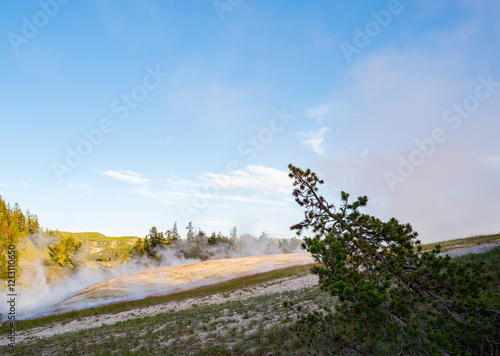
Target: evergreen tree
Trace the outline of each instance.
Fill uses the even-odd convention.
[[[222,235],[221,231],[219,231],[216,237],[216,239],[217,243],[221,243],[219,244],[225,243],[229,244],[230,243],[230,239],[227,237],[223,235]]]
[[[311,227],[314,237],[305,237],[303,245],[320,264],[311,270],[318,276],[321,288],[338,297],[340,302],[334,307],[316,311],[300,317],[296,330],[306,337],[311,347],[322,354],[398,355],[467,355],[499,354],[500,312],[480,292],[492,282],[492,274],[480,263],[457,263],[452,258],[437,256],[440,251],[439,245],[431,252],[422,253],[417,236],[410,224],[400,224],[394,217],[385,223],[374,217],[360,212],[360,208],[366,206],[368,200],[366,196],[349,203],[348,193],[341,192],[342,203],[338,206],[329,203],[318,192],[318,186],[323,183],[314,172],[302,170],[290,165],[290,177],[294,179],[294,195],[298,204],[305,209],[304,220],[291,228],[299,235]],[[286,303],[287,307],[294,309],[293,305]]]
[[[178,232],[177,225],[175,222],[172,230],[167,230],[165,234],[166,244],[168,245],[174,243],[176,243],[179,239],[180,241],[180,236]]]
[[[217,243],[217,236],[215,232],[215,230],[208,239],[208,244],[213,246],[214,245]]]
[[[205,241],[209,239],[208,238],[205,232],[201,230],[201,229],[200,227],[196,236],[197,239],[201,241]]]
[[[138,238],[135,243],[132,250],[132,254],[136,256],[143,256],[146,254],[145,243],[145,239],[139,238]]]
[[[191,221],[190,221],[187,226],[186,228],[187,230],[187,234],[186,236],[187,240],[190,240],[194,238],[195,237],[193,225]]]
[[[146,236],[147,241],[147,245],[146,242],[144,246],[147,256],[158,259],[157,250],[166,245],[167,241],[165,237],[163,232],[158,232],[157,228],[154,225]]]
[[[73,236],[68,236],[60,239],[59,243],[55,244],[56,245],[51,244],[48,246],[49,250],[49,254],[52,260],[57,263],[61,266],[74,267],[79,266],[80,262],[76,260],[75,256],[77,252],[81,246],[81,242],[76,240]]]
[[[172,240],[175,241],[179,240],[181,238],[179,233],[178,231],[177,222],[175,222],[172,230]]]
[[[232,240],[236,240],[237,238],[237,229],[235,225],[231,230],[230,233],[230,239]]]

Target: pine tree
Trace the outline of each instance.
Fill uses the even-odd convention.
[[[138,238],[135,243],[132,250],[132,254],[138,256],[144,256],[146,253],[145,244],[145,240],[146,239]]]
[[[237,238],[237,229],[235,225],[231,230],[230,233],[230,239],[232,240],[236,240]]]
[[[217,244],[217,236],[215,232],[215,230],[208,239],[208,243],[209,245],[213,245]]]
[[[181,238],[179,233],[178,231],[177,222],[175,222],[172,230],[172,240],[175,241],[179,240]]]
[[[341,192],[341,205],[335,206],[318,193],[318,185],[324,184],[315,173],[308,170],[304,171],[290,164],[290,176],[294,181],[294,195],[298,204],[305,209],[304,220],[291,227],[300,235],[310,228],[315,236],[304,238],[303,248],[307,249],[320,264],[311,270],[318,276],[321,288],[339,298],[339,303],[333,308],[313,312],[299,318],[296,329],[300,334],[305,335],[311,347],[323,354],[394,355],[398,354],[413,355],[498,354],[500,335],[500,311],[494,308],[480,293],[493,280],[490,271],[486,270],[483,263],[457,263],[452,258],[439,256],[439,245],[431,252],[423,253],[417,237],[410,224],[400,224],[394,217],[385,223],[375,217],[359,212],[368,202],[366,195],[350,203],[348,193]],[[297,311],[290,302],[285,305]]]
[[[194,238],[195,237],[193,225],[191,221],[190,221],[187,226],[186,228],[187,230],[187,234],[186,236],[187,240],[190,240]]]
[[[147,256],[152,258],[159,259],[157,253],[158,249],[159,249],[167,244],[167,241],[165,237],[163,232],[158,232],[158,230],[154,225],[150,230],[146,238],[148,242],[144,245]]]

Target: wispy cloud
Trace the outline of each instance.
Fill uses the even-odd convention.
[[[29,188],[36,187],[36,185],[28,183],[21,182],[20,185],[25,188]]]
[[[113,178],[122,181],[133,184],[142,185],[146,185],[150,180],[135,172],[126,170],[124,171],[118,171],[108,170],[102,173],[103,174]]]
[[[267,199],[256,196],[228,195],[216,194],[205,194],[201,192],[186,192],[188,193],[169,191],[164,191],[144,189],[133,189],[132,192],[134,193],[152,198],[153,198],[167,205],[187,205],[191,204],[193,198],[202,198],[212,200],[233,201],[233,202],[257,204],[279,206],[283,206],[289,204],[289,199],[286,199],[278,201],[273,199]],[[227,207],[231,209],[231,206]]]
[[[480,157],[479,160],[485,162],[489,164],[499,164],[500,162],[500,156],[490,156],[486,157]]]
[[[242,190],[259,192],[261,194],[270,194],[272,193],[289,194],[291,185],[287,172],[277,169],[260,165],[248,165],[245,169],[235,171],[230,174],[204,173],[201,178],[207,184],[219,183],[228,189],[242,189]]]
[[[163,140],[159,141],[154,141],[153,144],[161,146],[163,146],[171,143],[171,139],[169,138],[164,138]]]
[[[202,188],[216,185],[228,190],[237,190],[254,191],[260,194],[277,193],[289,194],[291,184],[286,171],[282,171],[274,168],[258,165],[248,165],[244,168],[230,173],[222,173],[204,172],[193,180],[187,180],[171,175],[165,180],[168,184],[176,189],[180,189],[183,187],[198,188]]]
[[[193,199],[198,198],[236,203],[255,204],[261,206],[284,206],[290,203],[289,195],[292,189],[292,184],[287,172],[273,168],[259,165],[248,165],[243,169],[228,173],[221,173],[205,172],[192,181],[186,180],[172,175],[163,180],[171,189],[156,189],[144,186],[135,188],[130,192],[149,197],[168,205],[192,205]]]
[[[307,109],[305,115],[308,118],[316,119],[319,123],[323,123],[326,117],[331,116],[339,117],[341,118],[345,117],[345,110],[346,106],[345,103],[338,101],[340,102],[330,102],[319,105]]]
[[[90,193],[92,190],[90,184],[86,183],[64,183],[64,186],[69,189],[86,193]]]
[[[324,134],[331,129],[327,127],[323,127],[320,129],[315,131],[303,132],[299,132],[297,133],[304,139],[300,142],[310,145],[314,152],[321,156],[326,157],[327,155],[323,146],[324,138]]]
[[[4,188],[11,187],[16,187],[29,188],[33,188],[37,186],[37,185],[32,184],[23,182],[13,184],[9,183],[4,183],[0,182],[0,187],[6,187]]]

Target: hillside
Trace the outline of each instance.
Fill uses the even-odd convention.
[[[29,266],[41,262],[46,266],[60,266],[65,264],[57,261],[57,259],[54,255],[54,250],[62,241],[70,239],[78,246],[77,251],[71,251],[76,257],[66,267],[74,267],[79,264],[92,268],[100,268],[95,264],[87,264],[87,262],[100,261],[109,262],[114,265],[122,263],[129,257],[133,246],[139,237],[132,236],[114,237],[109,237],[97,232],[83,232],[75,233],[55,230],[48,233],[40,232],[31,235],[21,241],[18,247],[20,250],[20,264],[24,266]]]
[[[94,269],[108,268],[108,264],[112,267],[119,266],[129,259],[134,242],[139,238],[133,236],[115,237],[109,237],[99,233],[91,232],[74,233],[56,231],[53,235],[41,232],[30,235],[22,240],[16,245],[19,257],[20,275],[18,283],[26,285],[31,284],[35,270],[42,268],[48,284],[61,282],[71,274],[77,271],[77,267],[84,267]],[[77,251],[69,252],[64,249],[59,253],[53,253],[62,245],[61,240],[72,238],[79,247]],[[69,256],[69,260],[60,259]]]
[[[134,236],[109,237],[97,232],[83,232],[75,233],[60,231],[62,238],[72,237],[77,241],[82,243],[83,254],[86,256],[86,261],[96,261],[96,260],[108,262],[115,265],[121,263],[129,257],[133,246],[139,237]]]

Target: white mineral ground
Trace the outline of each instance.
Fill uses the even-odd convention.
[[[52,307],[42,314],[49,314],[74,310],[124,300],[131,300],[153,295],[163,295],[245,276],[292,266],[308,264],[315,261],[309,253],[298,253],[245,257],[207,261],[183,266],[138,272],[110,279],[90,287]],[[281,279],[280,283],[270,282],[240,291],[197,298],[190,298],[142,308],[111,314],[86,317],[79,320],[74,320],[62,325],[58,323],[52,323],[44,326],[16,332],[16,343],[31,338],[45,338],[55,335],[113,324],[121,321],[164,313],[173,310],[182,310],[190,308],[195,304],[216,304],[236,300],[243,300],[255,296],[302,289],[318,284],[317,277],[312,275],[307,275],[302,277]],[[0,346],[9,342],[3,337],[0,341]]]
[[[244,276],[292,266],[315,262],[309,253],[298,253],[296,254],[282,254],[246,257],[206,261],[188,265],[138,272],[113,278],[90,287],[50,308],[47,312],[56,312],[61,310],[78,309],[98,304],[99,305],[111,302],[136,299],[154,295],[163,295]]]

